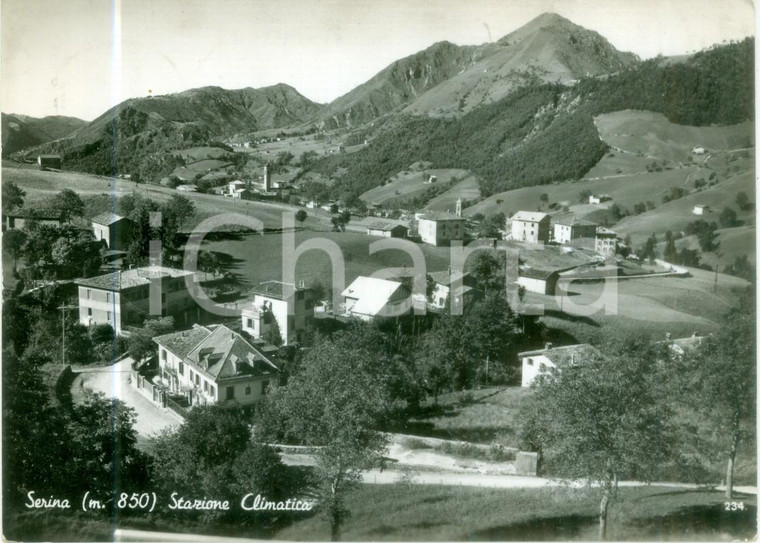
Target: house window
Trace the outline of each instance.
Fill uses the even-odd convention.
[[[527,361],[528,365],[532,366],[533,364],[533,360],[530,358],[528,358]]]
[[[198,386],[200,385],[200,381],[199,374],[196,373],[195,378],[195,382],[196,386]]]
[[[204,392],[208,392],[208,382],[204,381],[203,384],[203,388]]]
[[[266,381],[262,381],[261,386],[261,394],[264,395],[267,393],[267,389],[269,385],[270,382],[268,380]]]
[[[111,294],[112,293],[108,292],[106,294],[106,301],[109,302],[111,301]]]
[[[167,352],[165,349],[161,349],[161,359],[162,361],[166,361],[167,359]]]
[[[92,308],[88,308],[88,316],[90,316],[91,318],[92,314]]]
[[[89,289],[87,289],[87,299],[90,299],[91,297],[91,290]]]
[[[245,389],[245,395],[247,396],[251,394],[251,387],[249,386],[248,385]]]
[[[166,293],[162,293],[161,298],[162,303],[165,303],[166,301]]]
[[[184,364],[183,362],[179,362],[179,373],[184,376]]]
[[[213,385],[209,385],[209,390],[210,394],[212,397],[216,397],[216,393],[215,388]]]
[[[234,386],[228,386],[226,389],[226,398],[227,400],[231,400],[235,398],[235,393]]]
[[[247,318],[247,327],[249,328],[253,328],[253,319],[251,318]]]
[[[111,313],[109,310],[107,313],[107,320],[110,321],[111,319]]]

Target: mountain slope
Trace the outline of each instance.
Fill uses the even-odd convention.
[[[318,114],[317,121],[328,127],[360,125],[382,116],[408,103],[487,55],[497,46],[491,44],[484,46],[459,46],[446,41],[437,43],[422,51],[393,63],[367,81],[332,102]]]
[[[497,102],[485,105],[455,118],[405,117],[379,131],[367,147],[355,153],[323,158],[313,164],[312,169],[328,177],[341,177],[329,188],[336,197],[346,193],[360,195],[385,182],[391,176],[418,161],[430,162],[430,168],[456,168],[469,170],[478,177],[482,197],[515,188],[583,177],[604,155],[607,146],[600,138],[593,119],[598,115],[628,109],[660,112],[671,122],[686,125],[735,124],[754,119],[754,38],[700,52],[684,62],[664,66],[656,59],[642,63],[608,78],[586,78],[572,87],[554,84],[530,85],[519,89]]]
[[[23,115],[7,114],[1,114],[2,122],[2,156],[6,157],[17,151],[42,144],[68,135],[87,124],[87,121],[72,117],[60,116],[49,116],[41,118],[36,118]]]
[[[637,64],[639,59],[633,54],[619,52],[596,32],[587,30],[555,14],[547,12],[497,42],[474,46],[460,46],[447,42],[439,42],[425,50],[395,62],[366,82],[332,102],[320,112],[316,120],[327,127],[360,125],[395,111],[419,115],[447,116],[464,113],[482,105],[497,101],[517,89],[531,84],[547,82],[571,83],[582,77],[610,74]]]
[[[571,84],[583,77],[611,74],[636,65],[639,61],[635,54],[617,51],[608,41],[597,33],[583,28],[556,14],[546,12],[498,41],[492,49],[490,54],[422,96],[405,109],[405,113],[441,115],[461,114],[487,103],[498,101],[516,89],[529,84],[555,82]]]
[[[118,172],[144,170],[147,156],[153,161],[166,161],[161,166],[150,169],[155,176],[172,170],[175,165],[168,151],[207,143],[210,139],[226,137],[235,134],[299,124],[312,117],[322,106],[307,99],[290,86],[281,84],[259,89],[226,90],[218,87],[206,87],[169,95],[127,100],[111,109],[64,140],[43,145],[39,150],[64,154],[64,168],[100,174],[110,174],[115,167]]]

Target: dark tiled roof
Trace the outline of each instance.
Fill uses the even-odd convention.
[[[428,274],[435,282],[439,284],[448,286],[455,281],[460,278],[464,279],[470,274],[467,272],[463,273],[460,271],[440,271],[438,272],[432,272]]]
[[[407,226],[397,222],[391,221],[374,220],[366,222],[363,226],[371,230],[390,231],[398,227],[402,227],[407,230],[409,229]]]
[[[95,277],[77,280],[76,284],[105,290],[116,291],[116,292],[143,285],[149,285],[152,278],[161,277],[182,277],[193,275],[193,272],[158,266],[149,266],[151,267],[137,268],[125,271],[119,271]]]
[[[524,277],[543,280],[547,279],[552,275],[557,273],[558,276],[559,270],[546,270],[527,267],[519,269],[519,276]]]
[[[421,216],[420,219],[435,221],[465,221],[466,219],[450,213],[446,212],[428,212]]]
[[[164,347],[177,356],[183,359],[203,340],[210,335],[211,331],[207,328],[202,326],[196,325],[190,330],[158,336],[152,339],[158,344]]]
[[[553,363],[557,366],[594,362],[606,360],[606,357],[596,348],[588,344],[578,344],[569,346],[555,347],[547,349],[522,352],[518,354],[518,358],[541,355],[545,356]]]
[[[92,222],[103,225],[107,226],[117,222],[125,219],[125,217],[119,215],[114,213],[108,212],[104,212],[92,218]]]
[[[253,287],[252,292],[258,294],[265,296],[285,300],[284,292],[286,292],[286,286],[292,288],[293,293],[301,289],[290,283],[286,283],[274,280],[264,281]]]
[[[217,382],[244,376],[260,376],[273,375],[279,372],[278,368],[258,349],[245,340],[240,334],[223,325],[205,327],[196,326],[191,330],[156,337],[153,341],[163,346],[195,368],[203,371]]]

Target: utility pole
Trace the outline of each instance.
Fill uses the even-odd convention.
[[[65,352],[66,354],[65,347],[65,310],[76,306],[68,305],[68,306],[64,303],[57,309],[61,309],[62,313],[62,365],[65,365]]]

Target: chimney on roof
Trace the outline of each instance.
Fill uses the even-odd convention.
[[[546,342],[545,345],[545,349],[543,350],[549,350],[553,347],[553,343],[551,342]]]

